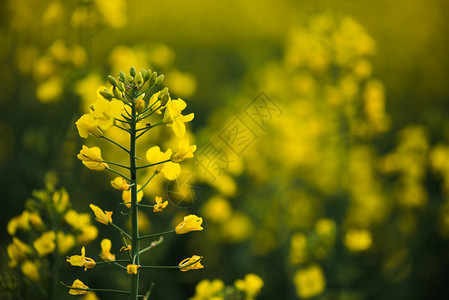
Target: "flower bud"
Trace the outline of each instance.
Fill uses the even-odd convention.
[[[108,79],[112,86],[116,87],[118,83],[117,84],[117,80],[113,77],[114,76],[108,75]]]
[[[162,73],[161,75],[157,77],[155,84],[157,86],[162,84],[164,79],[164,75]]]
[[[161,98],[161,105],[164,106],[166,105],[170,98],[170,94],[168,92],[168,91],[162,95]]]
[[[126,75],[126,79],[129,83],[133,83],[134,82],[134,78],[130,75],[128,74]]]
[[[157,77],[157,72],[153,72],[151,75],[149,82],[149,85],[152,86],[155,84]]]
[[[143,83],[143,78],[141,73],[139,72],[138,71],[135,77],[136,83],[140,85],[141,84]]]
[[[99,92],[103,97],[109,100],[110,100],[115,97],[114,96],[111,92],[108,92],[110,91],[106,89],[104,90]]]
[[[125,81],[125,76],[124,72],[121,71],[118,76],[119,81],[121,81],[121,82]]]
[[[132,66],[130,70],[130,75],[133,77],[137,76],[136,75],[136,70],[134,66]]]
[[[138,114],[140,114],[143,110],[144,112],[145,106],[145,101],[142,99],[138,99],[135,105],[135,107]]]
[[[142,74],[145,82],[149,80],[151,78],[152,72],[150,69],[149,70],[142,70]],[[145,73],[143,72],[145,71]]]
[[[141,70],[142,77],[145,83],[147,80],[145,80],[145,75],[146,77],[147,71],[144,69]]]
[[[119,100],[123,100],[123,98],[122,94],[117,87],[114,86],[113,89],[113,94],[115,98]]]

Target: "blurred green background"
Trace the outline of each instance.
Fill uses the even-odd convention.
[[[203,279],[219,278],[229,285],[246,274],[255,272],[265,283],[257,299],[442,299],[448,298],[449,220],[449,3],[443,0],[295,1],[227,1],[223,2],[191,1],[51,1],[12,0],[1,2],[0,55],[1,61],[0,134],[1,202],[0,213],[1,241],[0,268],[3,282],[12,275],[17,283],[9,287],[3,284],[0,296],[6,298],[46,299],[38,285],[47,288],[51,283],[50,265],[42,263],[38,282],[25,277],[19,267],[9,269],[7,248],[13,239],[6,229],[11,218],[21,214],[33,190],[45,189],[45,178],[57,178],[57,187],[65,187],[75,210],[89,214],[89,202],[115,211],[118,220],[120,195],[110,188],[108,175],[88,171],[75,157],[84,141],[78,135],[74,123],[96,98],[97,87],[106,84],[107,75],[129,70],[130,65],[163,73],[173,98],[182,97],[195,115],[189,134],[198,146],[197,154],[199,162],[212,144],[220,151],[221,168],[192,164],[184,170],[202,179],[189,184],[202,190],[189,203],[171,203],[163,216],[150,214],[146,220],[148,232],[164,231],[183,214],[195,213],[204,217],[204,231],[181,237],[169,237],[147,257],[152,264],[172,265],[195,252],[204,256],[205,269],[190,272],[156,271],[145,274],[145,282],[155,282],[154,299],[187,299],[195,295],[195,285]],[[125,273],[104,277],[104,269],[84,271],[70,267],[61,259],[58,263],[60,279],[68,283],[77,278],[92,287],[106,287],[111,282],[126,289],[128,281]],[[98,223],[99,237],[86,248],[92,253],[99,253],[101,237],[121,243],[116,233]],[[145,190],[145,201],[152,201],[155,194],[170,191],[172,186],[161,180]],[[143,151],[156,144],[166,146],[173,142],[160,131],[141,146]],[[228,132],[240,119],[247,132],[239,142],[229,140]],[[56,299],[72,298],[62,286],[56,285]],[[77,245],[64,255],[80,254]],[[99,299],[121,299],[105,294],[98,294]],[[87,144],[94,145],[96,141],[91,136]]]

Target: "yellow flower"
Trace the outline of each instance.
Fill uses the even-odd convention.
[[[130,186],[124,178],[120,177],[116,177],[111,182],[112,187],[117,190],[128,190]]]
[[[92,204],[89,204],[90,207],[94,213],[96,217],[96,220],[101,223],[107,225],[109,225],[109,223],[112,223],[112,217],[111,217],[113,213],[112,211],[104,211],[100,208],[99,207]]]
[[[85,227],[90,225],[90,220],[91,218],[89,214],[85,213],[79,213],[72,209],[68,211],[67,212],[64,217],[65,221],[72,227],[77,230],[81,230]]]
[[[122,194],[122,199],[127,207],[130,208],[131,206],[131,190],[127,190],[127,191],[124,190]],[[141,202],[142,199],[144,194],[142,189],[141,191],[140,188],[141,190],[141,185],[137,185],[137,190],[140,190],[137,194],[137,203]]]
[[[184,110],[187,106],[186,102],[181,99],[173,100],[170,99],[167,104],[164,116],[163,122],[171,126],[175,134],[179,137],[183,137],[186,131],[184,123],[192,121],[195,115],[192,113],[185,116],[180,113]]]
[[[154,167],[155,172],[160,172],[164,173],[165,178],[169,180],[175,180],[179,176],[181,172],[181,168],[179,164],[169,161],[162,164],[159,164]],[[158,146],[155,146],[146,151],[146,156],[147,160],[152,164],[161,162],[169,160],[172,155],[172,150],[168,149],[165,153],[161,151]]]
[[[33,242],[34,247],[37,251],[40,257],[41,257],[48,254],[53,252],[54,251],[56,246],[55,244],[55,240],[56,234],[52,231],[47,231],[49,232],[45,232],[38,238]]]
[[[219,279],[215,279],[211,281],[207,279],[204,279],[198,283],[195,289],[195,297],[191,299],[196,299],[200,300],[205,299],[214,299],[213,297],[225,288],[225,285],[223,281]],[[221,298],[216,298],[219,299]]]
[[[65,189],[63,187],[62,189],[55,191],[53,195],[53,203],[57,211],[57,212],[62,214],[67,208],[69,204],[69,195]]]
[[[33,250],[26,244],[17,238],[13,236],[13,243],[9,244],[7,247],[7,251],[8,255],[11,260],[8,265],[11,267],[15,267],[19,261],[23,260],[24,259],[29,255],[33,253]]]
[[[122,101],[114,99],[110,101],[103,99],[98,99],[91,107],[91,113],[96,120],[97,124],[102,130],[106,130],[113,126],[114,122],[114,118],[119,118],[124,110],[124,104]]]
[[[85,114],[79,118],[75,123],[78,130],[80,137],[85,138],[86,138],[91,134],[96,137],[100,137],[103,136],[103,132],[98,128],[98,123],[91,114]]]
[[[263,287],[264,283],[263,281],[258,275],[250,273],[250,274],[245,275],[245,277],[242,281],[242,279],[237,280],[234,284],[237,289],[244,291],[247,297],[247,299],[251,299],[255,298],[255,296],[259,294],[262,287]]]
[[[180,271],[186,271],[196,269],[200,269],[205,267],[200,263],[203,257],[202,256],[194,255],[192,257],[184,259],[179,263],[179,267]]]
[[[137,271],[140,266],[141,265],[133,265],[131,264],[127,266],[127,273],[131,275],[132,274],[137,274]]]
[[[346,233],[344,241],[345,246],[351,251],[354,252],[358,252],[366,250],[370,248],[372,244],[372,236],[370,231],[365,229],[361,229],[359,230],[355,229],[351,229]]]
[[[131,251],[131,245],[127,245],[126,247],[124,246],[119,250],[121,251]]]
[[[101,149],[98,147],[92,147],[90,148],[84,145],[83,144],[82,149],[78,155],[77,154],[77,158],[81,160],[84,165],[88,168],[92,170],[98,171],[102,171],[107,170],[105,169],[109,167],[106,163],[104,163],[102,158],[101,155]]]
[[[322,270],[319,265],[314,264],[309,267],[302,269],[298,270],[295,274],[293,280],[296,287],[297,293],[299,297],[304,298],[311,298],[319,295],[324,291],[326,284],[325,278]]]
[[[85,257],[85,247],[82,247],[81,252],[81,256],[79,255],[73,255],[69,257],[68,257],[66,261],[70,263],[73,266],[75,266],[84,267],[85,272],[88,268],[94,268],[96,264],[94,260],[91,258]]]
[[[60,231],[58,231],[56,238],[57,238],[57,242],[58,250],[60,254],[64,254],[66,253],[75,245],[76,241],[73,235],[71,234],[69,234],[65,235],[64,232]]]
[[[83,282],[78,279],[76,279],[71,286],[71,288],[75,288],[88,289],[88,285],[87,287]],[[74,295],[80,295],[85,294],[89,291],[85,291],[76,289],[70,289],[69,292],[69,294]]]
[[[97,238],[98,232],[98,230],[96,226],[92,225],[89,225],[82,228],[81,229],[81,233],[77,236],[77,240],[79,244],[85,244],[89,243]]]
[[[101,247],[102,251],[100,254],[100,256],[103,260],[108,261],[115,261],[116,258],[115,255],[110,253],[110,252],[112,245],[111,241],[108,239],[103,239],[101,242]]]
[[[187,215],[189,216],[185,216],[183,221],[176,226],[175,230],[177,234],[183,234],[187,233],[191,231],[200,231],[204,229],[201,226],[202,222],[202,218],[195,215]]]
[[[162,212],[164,208],[168,205],[168,201],[163,202],[162,199],[162,197],[157,196],[155,197],[156,205],[154,205],[153,212]]]
[[[40,261],[38,260],[36,260],[33,262],[29,260],[26,261],[21,264],[21,270],[23,274],[31,280],[34,281],[39,281],[40,279],[39,269],[40,267]]]
[[[184,159],[189,158],[193,158],[193,152],[195,152],[197,148],[196,145],[193,145],[189,146],[189,141],[188,139],[184,139],[179,142],[179,150],[173,154],[171,155],[170,160],[175,163],[178,163],[183,161]]]

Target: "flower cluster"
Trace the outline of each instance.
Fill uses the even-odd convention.
[[[168,88],[160,89],[164,76],[150,70],[142,70],[138,73],[133,66],[127,76],[121,71],[117,78],[109,76],[110,88],[102,87],[98,90],[96,102],[90,106],[90,112],[82,116],[75,123],[81,138],[93,137],[106,140],[129,156],[129,166],[103,159],[100,147],[83,145],[77,157],[88,169],[96,171],[108,171],[117,175],[110,183],[113,188],[121,192],[122,204],[130,211],[126,214],[131,216],[131,232],[127,232],[112,220],[113,211],[106,211],[94,204],[90,204],[96,220],[105,225],[109,225],[118,230],[122,237],[121,250],[126,250],[127,259],[118,259],[111,252],[113,245],[110,239],[102,239],[100,257],[104,260],[98,262],[86,256],[86,249],[82,246],[81,255],[67,256],[67,263],[87,270],[102,264],[110,264],[126,271],[130,276],[130,299],[136,299],[143,296],[138,294],[139,288],[138,274],[149,268],[176,268],[183,272],[205,267],[201,264],[202,257],[197,255],[184,259],[176,266],[151,266],[142,264],[139,255],[163,242],[162,235],[174,233],[179,234],[203,230],[201,217],[191,214],[186,216],[173,230],[147,235],[140,235],[138,212],[150,207],[154,213],[162,213],[169,203],[160,196],[156,196],[153,204],[144,204],[144,189],[159,173],[169,180],[175,180],[181,173],[181,162],[194,156],[196,145],[191,145],[188,138],[184,138],[186,131],[186,124],[194,118],[194,113],[184,114],[187,104],[183,99],[171,99]],[[166,126],[172,130],[176,137],[180,138],[178,149],[174,151],[169,148],[164,151],[156,144],[145,151],[148,164],[142,164],[136,156],[138,139],[152,129],[159,126]],[[82,294],[99,289],[89,288],[77,279],[69,288],[70,294]],[[112,132],[111,128],[118,129],[128,135],[129,147],[122,146],[120,142],[107,132]],[[140,170],[149,171],[150,176],[143,184],[139,184]],[[145,248],[139,248],[143,241],[153,237],[161,237]],[[129,293],[124,291],[108,290],[112,292]],[[129,174],[124,174],[123,169]]]

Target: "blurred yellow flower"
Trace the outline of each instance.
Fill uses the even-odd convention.
[[[205,203],[202,208],[202,213],[205,219],[210,220],[217,223],[222,223],[229,219],[232,214],[232,209],[231,205],[228,200],[220,196],[214,196]]]
[[[48,254],[53,252],[54,251],[56,246],[55,243],[55,239],[56,235],[54,231],[48,231],[43,233],[40,237],[36,239],[33,243],[34,248],[36,249],[40,257],[41,257]]]
[[[101,155],[101,149],[98,147],[93,147],[89,148],[83,144],[82,149],[78,155],[77,154],[77,158],[81,160],[84,165],[88,168],[92,170],[99,171],[103,171],[110,166],[107,165],[109,164],[104,163],[102,158]]]
[[[365,229],[350,229],[346,234],[344,239],[344,243],[347,248],[351,251],[353,252],[357,252],[366,250],[370,248],[372,243],[372,238],[371,233],[369,230]]]
[[[88,289],[88,285],[87,287],[83,282],[78,279],[76,279],[71,286],[71,288],[77,288],[84,289]],[[76,289],[70,289],[69,292],[69,294],[74,295],[80,295],[85,294],[89,291],[80,290]]]
[[[22,273],[31,280],[34,281],[39,281],[40,279],[39,269],[40,267],[40,261],[38,260],[33,261],[27,260],[22,263],[21,268]]]
[[[203,230],[203,227],[201,227],[202,222],[202,218],[195,215],[187,215],[189,216],[185,216],[183,221],[176,226],[175,230],[177,234],[184,234],[193,231],[199,231]]]
[[[185,124],[183,123],[192,121],[194,117],[193,112],[185,116],[180,113],[187,107],[186,102],[181,99],[173,100],[170,99],[167,104],[164,116],[163,122],[168,125],[172,126],[174,133],[179,137],[183,137],[186,131]]]
[[[112,249],[112,244],[110,240],[108,239],[103,239],[101,242],[101,247],[102,251],[100,254],[100,256],[103,260],[108,261],[114,261],[116,260],[116,256],[114,254],[110,253],[111,247]]]
[[[63,233],[65,232],[59,231],[58,230],[56,237],[58,250],[60,254],[64,254],[68,252],[76,243],[75,237],[71,234],[70,233],[66,234]]]
[[[91,134],[96,137],[100,137],[104,135],[103,134],[102,132],[98,127],[98,123],[91,114],[85,114],[79,118],[75,123],[79,133],[80,137],[85,138],[86,138]]]
[[[179,176],[181,172],[181,168],[179,164],[169,161],[155,166],[154,167],[155,172],[162,172],[167,180],[175,180]],[[148,150],[147,149],[146,156],[147,160],[152,164],[161,162],[169,160],[172,155],[172,149],[167,149],[165,153],[161,151],[158,146],[154,146]]]
[[[193,152],[195,152],[197,148],[196,145],[189,145],[189,140],[187,139],[182,139],[179,143],[179,150],[173,154],[171,155],[170,160],[175,163],[178,163],[183,161],[184,159],[189,158],[193,158]]]
[[[193,255],[192,257],[184,259],[179,263],[179,267],[180,271],[186,271],[195,269],[199,269],[204,268],[204,266],[200,264],[203,257],[197,255]]]
[[[36,96],[41,102],[46,103],[53,102],[59,100],[61,95],[62,95],[64,87],[64,84],[62,80],[58,77],[54,76],[45,81],[39,83],[36,89]]]
[[[225,286],[224,282],[220,279],[215,279],[211,281],[207,279],[202,279],[196,286],[195,291],[195,295],[191,300],[217,299],[224,299],[221,297],[216,296],[216,294],[223,290]]]
[[[295,274],[293,280],[296,287],[296,290],[299,297],[308,299],[321,294],[324,291],[326,284],[325,278],[322,270],[319,265],[314,264],[308,267],[298,270]]]
[[[245,275],[245,276],[243,280],[242,279],[236,280],[234,284],[236,288],[240,290],[245,292],[247,299],[255,299],[255,295],[256,297],[260,292],[260,291],[264,284],[263,280],[257,275],[252,273]]]
[[[98,232],[98,228],[92,225],[88,225],[81,228],[81,232],[82,233],[78,234],[77,239],[78,243],[83,244],[89,243],[97,238]]]
[[[86,257],[85,256],[85,247],[82,247],[81,252],[81,256],[79,255],[73,255],[67,258],[66,261],[70,263],[73,266],[75,266],[84,267],[85,272],[88,268],[94,268],[96,264],[94,260],[92,258]]]
[[[53,197],[53,202],[54,206],[57,211],[57,212],[62,214],[67,208],[69,204],[69,195],[65,189],[63,188],[61,188],[61,189],[54,192]]]
[[[122,199],[127,207],[130,208],[131,206],[131,190],[123,190],[122,195]],[[137,194],[137,203],[141,202],[142,199],[144,194],[143,190],[141,190],[141,185],[137,185],[137,190],[140,190],[140,191]]]
[[[113,213],[112,211],[104,211],[100,208],[99,207],[92,204],[89,205],[89,206],[92,210],[94,213],[96,217],[96,220],[101,223],[107,225],[109,225],[109,223],[112,223],[112,217],[111,217]]]
[[[112,187],[115,189],[125,191],[123,190],[128,190],[130,186],[127,182],[123,177],[116,177],[111,182]]]
[[[168,201],[163,202],[163,201],[162,197],[156,196],[155,198],[156,204],[154,205],[153,212],[162,212],[164,208],[168,205]]]
[[[140,265],[134,265],[131,264],[127,265],[127,274],[133,275],[131,274],[137,274],[138,270],[139,267],[140,269]]]
[[[72,227],[75,229],[80,230],[85,227],[91,224],[90,223],[91,218],[89,214],[87,213],[79,213],[72,209],[68,211],[67,212],[64,217],[65,221]]]
[[[17,238],[13,236],[13,243],[9,244],[7,247],[7,252],[10,259],[11,260],[8,265],[11,267],[16,267],[17,263],[33,253],[33,250],[26,244]]]

